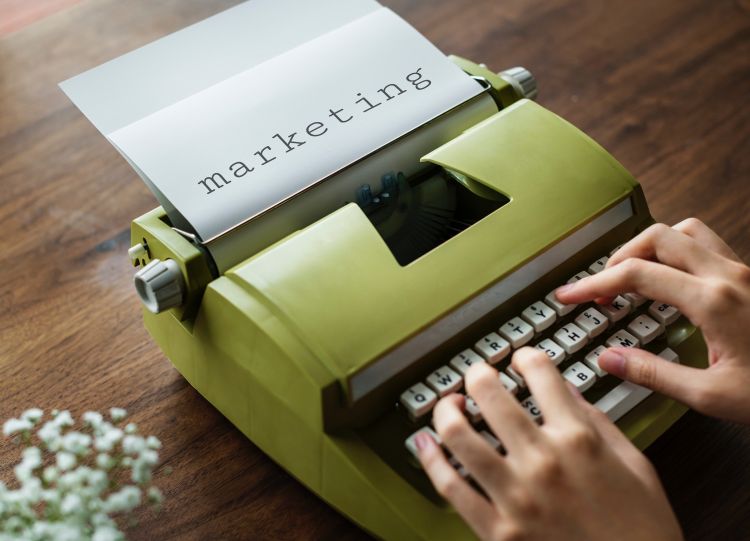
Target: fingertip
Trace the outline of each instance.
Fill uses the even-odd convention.
[[[626,359],[620,350],[612,349],[607,349],[598,357],[598,363],[600,368],[611,374],[624,379],[626,374]]]
[[[555,296],[559,302],[565,303],[568,296],[572,293],[576,286],[578,282],[574,282],[558,287],[555,291]]]

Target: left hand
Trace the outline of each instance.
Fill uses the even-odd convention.
[[[466,469],[488,496],[481,495],[449,465],[443,450],[426,434],[420,434],[416,441],[422,466],[440,494],[449,501],[480,538],[490,540],[574,540],[601,539],[669,541],[682,539],[681,531],[652,465],[606,417],[568,387],[556,368],[542,351],[524,347],[512,357],[513,368],[522,374],[545,418],[541,427],[535,424],[512,395],[501,384],[497,371],[483,363],[471,367],[466,376],[466,390],[479,406],[488,425],[507,450],[506,456],[496,452],[471,426],[462,411],[464,400],[460,395],[449,395],[436,404],[433,424],[448,450]]]

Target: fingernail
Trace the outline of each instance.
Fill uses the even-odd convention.
[[[613,375],[623,378],[625,377],[626,367],[626,360],[624,356],[617,352],[609,349],[601,353],[598,359],[599,365],[602,369]]]
[[[427,434],[422,432],[416,435],[415,440],[415,444],[418,450],[423,451],[429,444],[429,440],[432,438]]]
[[[555,292],[557,294],[556,295],[561,293],[563,294],[569,292],[576,286],[576,282],[572,282],[574,283],[567,284],[557,288]]]

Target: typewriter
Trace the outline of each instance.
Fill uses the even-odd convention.
[[[135,287],[144,304],[143,316],[147,330],[186,380],[253,442],[313,492],[374,535],[387,539],[468,539],[474,536],[454,510],[436,494],[414,457],[414,434],[431,430],[431,410],[441,395],[463,392],[463,376],[473,363],[489,363],[531,416],[543,423],[534,398],[509,364],[514,349],[530,345],[546,352],[565,378],[608,415],[640,449],[648,446],[686,411],[684,406],[601,371],[596,358],[607,345],[643,347],[677,363],[706,363],[706,351],[699,331],[672,306],[634,294],[619,295],[610,306],[560,304],[552,292],[560,285],[601,271],[612,252],[653,222],[639,184],[610,154],[573,126],[534,102],[537,87],[529,72],[519,67],[498,74],[468,60],[451,57],[479,86],[492,111],[426,151],[413,151],[417,173],[390,169],[386,158],[376,168],[344,170],[348,200],[300,223],[292,219],[312,194],[302,194],[280,226],[249,225],[250,235],[226,258],[221,249],[210,250],[174,227],[161,206],[132,221],[130,258],[137,268]],[[499,449],[476,404],[467,398],[467,415],[480,433]],[[400,138],[366,160],[410,146]]]

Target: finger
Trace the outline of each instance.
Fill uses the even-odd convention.
[[[654,259],[666,265],[697,275],[709,275],[722,267],[721,258],[715,253],[702,246],[692,238],[663,224],[654,224],[628,242],[614,253],[607,262],[606,268],[611,268],[630,258],[644,259],[649,260]]]
[[[564,422],[583,419],[580,408],[566,387],[565,382],[557,369],[548,356],[540,350],[524,346],[513,355],[512,364],[515,369],[520,372],[539,406],[545,419],[545,424]]]
[[[609,373],[621,378],[643,386],[663,394],[686,404],[694,409],[698,409],[702,395],[710,375],[707,370],[690,367],[667,361],[649,352],[635,348],[610,348],[601,353],[598,359],[599,366]]]
[[[440,448],[428,434],[419,434],[415,441],[420,462],[437,492],[448,501],[475,531],[481,539],[489,539],[492,530],[492,526],[497,519],[497,512],[492,504],[473,489],[456,471],[448,462]]]
[[[736,253],[724,241],[721,237],[720,237],[700,220],[696,218],[688,218],[673,226],[674,229],[688,235],[707,248],[731,260],[742,263],[742,261]]]
[[[434,410],[434,425],[444,444],[455,457],[484,489],[491,499],[497,502],[502,502],[510,472],[501,455],[482,437],[472,428],[467,419],[459,407],[461,397],[457,395],[451,395],[440,400]]]
[[[668,303],[676,307],[695,323],[696,310],[699,311],[704,301],[701,295],[702,285],[701,279],[665,265],[640,259],[628,259],[622,263],[591,276],[561,287],[556,290],[556,295],[560,302],[571,304],[578,304],[595,299],[614,297],[623,292],[636,292],[648,298]]]
[[[476,363],[471,366],[466,375],[465,380],[467,391],[473,398],[481,410],[486,423],[500,440],[509,454],[516,453],[522,454],[524,447],[534,444],[539,438],[539,429],[525,412],[518,402],[505,388],[499,379],[497,371],[483,363]]]
[[[590,403],[573,387],[577,396],[580,407],[587,416],[590,422],[599,433],[608,448],[612,450],[625,465],[645,483],[651,488],[661,490],[661,484],[650,462],[606,415]]]

